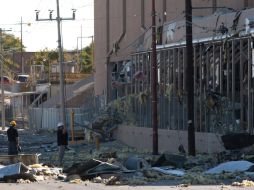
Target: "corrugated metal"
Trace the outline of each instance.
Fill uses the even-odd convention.
[[[54,129],[57,125],[57,124],[60,120],[60,109],[58,108],[31,108],[29,111],[29,127],[35,129]],[[66,117],[67,127],[69,127],[70,121],[70,114],[73,110],[75,114],[75,123],[77,123],[83,125],[85,121],[91,121],[92,118],[88,111],[83,110],[85,109],[75,108],[71,108],[73,109],[66,109]]]
[[[60,108],[30,108],[28,112],[28,118],[29,126],[30,128],[39,129],[54,129],[59,121],[60,117]],[[87,105],[83,108],[66,108],[66,119],[67,127],[71,126],[70,125],[70,122],[71,112],[74,111],[74,120],[75,126],[79,125],[83,126],[86,122],[90,122],[102,111],[104,110],[100,109],[105,106],[105,97],[101,97],[97,96],[99,97],[93,97],[91,101],[91,102],[95,102],[93,104]]]

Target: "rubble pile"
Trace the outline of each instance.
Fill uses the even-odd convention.
[[[99,140],[102,141],[108,141],[113,139],[113,135],[112,132],[117,128],[117,124],[121,123],[123,121],[117,115],[117,114],[112,115],[106,111],[105,113],[98,116],[89,124],[87,123],[88,126],[85,126],[86,130],[86,139],[90,142],[94,141],[97,138],[101,139]]]
[[[159,156],[152,156],[145,153],[131,152],[135,150],[126,147],[125,149],[118,149],[118,151],[113,151],[104,147],[104,149],[93,153],[89,161],[89,159],[78,164],[72,166],[64,171],[68,176],[73,175],[78,175],[81,180],[90,180],[96,183],[102,183],[106,185],[141,185],[159,182],[160,181],[166,181],[174,184],[195,185],[202,185],[231,184],[236,181],[250,180],[248,181],[254,180],[253,163],[245,160],[231,161],[227,161],[221,164],[217,162],[217,158],[213,155],[198,155],[195,157],[186,157],[188,156],[165,153]],[[93,160],[94,156],[98,158],[98,160]],[[96,163],[96,166],[92,164],[90,163]]]
[[[49,167],[45,165],[36,164],[28,166],[26,166],[22,163],[15,163],[17,164],[13,164],[5,166],[1,166],[0,169],[0,181],[8,182],[8,183],[12,182],[23,183],[29,183],[38,181],[42,181],[52,179],[57,179],[60,174],[62,173],[62,169],[61,168]]]
[[[243,182],[236,182],[232,183],[232,186],[249,187],[253,187],[254,186],[254,182],[253,181],[245,180],[241,181]]]
[[[53,179],[76,184],[86,184],[88,180],[95,183],[101,183],[107,185],[135,185],[156,184],[161,182],[173,185],[181,185],[185,187],[192,185],[208,185],[229,184],[235,186],[247,187],[253,186],[254,174],[254,157],[253,151],[243,153],[236,150],[223,152],[219,154],[199,154],[195,157],[187,156],[183,151],[178,154],[173,154],[169,152],[165,152],[160,155],[152,155],[148,150],[138,151],[119,142],[111,140],[106,142],[104,141],[100,144],[99,149],[93,143],[73,144],[68,146],[68,150],[65,152],[63,169],[56,167],[58,158],[58,148],[56,142],[56,135],[54,131],[38,131],[31,133],[23,130],[20,134],[22,140],[20,144],[22,145],[22,150],[27,153],[40,153],[40,162],[26,166],[24,163],[8,164],[0,163],[0,181],[6,182],[29,183]],[[7,153],[6,136],[4,133],[0,135],[1,149],[1,153]],[[101,131],[97,121],[98,125],[94,125],[94,129]],[[103,124],[107,123],[101,120]],[[29,135],[29,141],[26,140]]]

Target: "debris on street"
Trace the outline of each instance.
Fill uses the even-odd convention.
[[[247,187],[253,187],[254,186],[254,182],[252,181],[246,180],[241,181],[243,182],[236,182],[232,183],[232,186]]]
[[[176,154],[165,152],[159,155],[153,155],[148,151],[138,151],[134,148],[129,147],[116,140],[104,138],[97,150],[95,141],[69,145],[65,153],[63,166],[59,167],[57,163],[58,157],[58,148],[56,143],[56,136],[54,131],[27,131],[25,130],[20,132],[20,136],[23,151],[16,160],[10,159],[7,155],[7,148],[3,147],[6,139],[3,132],[0,137],[1,144],[0,145],[1,150],[0,161],[0,181],[4,182],[23,183],[32,183],[37,181],[58,180],[68,183],[77,184],[86,184],[87,180],[96,183],[101,183],[107,185],[136,185],[155,184],[161,182],[170,184],[186,186],[195,185],[206,185],[225,184],[237,186],[250,186],[254,178],[253,167],[254,169],[253,156],[252,151],[246,152],[242,157],[238,150],[223,152],[219,154],[199,154],[194,157],[182,153]],[[29,155],[22,162],[21,155]],[[30,141],[25,140],[29,135]],[[14,161],[13,164],[5,161]]]
[[[153,167],[152,169],[156,171],[160,172],[164,174],[172,175],[179,176],[184,176],[185,174],[185,172],[180,170],[175,170],[168,168],[170,169],[166,168]]]
[[[254,165],[253,163],[246,161],[243,160],[239,161],[233,161],[225,163],[223,163],[213,168],[212,168],[205,172],[207,174],[219,174],[225,172],[233,172],[246,171],[251,168],[250,167]]]
[[[29,170],[25,165],[21,163],[16,163],[18,164],[14,164],[6,166],[0,166],[0,179],[6,178],[10,176],[16,175],[20,175],[24,174]]]

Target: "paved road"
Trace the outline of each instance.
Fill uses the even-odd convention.
[[[17,184],[13,183],[13,184],[0,183],[0,189],[3,190],[145,190],[197,190],[241,190],[239,189],[249,190],[254,189],[254,187],[244,188],[235,187],[229,186],[191,186],[187,187],[167,186],[163,185],[145,186],[106,186],[102,184],[98,184],[87,182],[82,183],[84,184],[72,184],[64,182],[56,181],[45,181],[43,182],[27,184]]]

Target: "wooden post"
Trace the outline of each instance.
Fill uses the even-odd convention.
[[[96,134],[95,137],[96,150],[99,150],[100,148],[100,136]]]
[[[158,124],[157,101],[157,84],[158,80],[157,73],[157,61],[156,42],[156,15],[155,4],[155,0],[152,0],[152,48],[151,65],[152,71],[151,69],[152,75],[151,87],[152,95],[152,116],[153,140],[153,155],[158,155]]]
[[[74,112],[72,109],[70,119],[71,123],[70,121],[71,127],[71,143],[74,144]]]
[[[193,56],[193,44],[192,39],[193,41],[192,32],[192,1],[190,0],[185,0],[185,8],[186,28],[186,73],[187,97],[187,106],[188,120],[187,124],[188,128],[188,147],[189,155],[194,156],[196,155],[195,144],[195,137],[194,108],[194,77]]]

